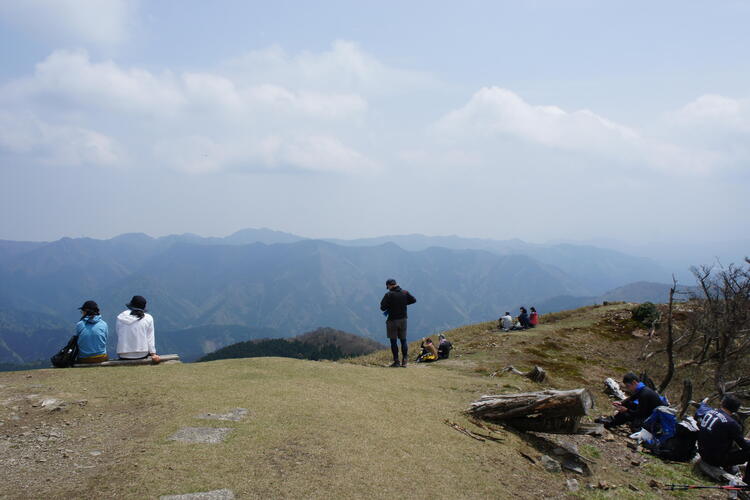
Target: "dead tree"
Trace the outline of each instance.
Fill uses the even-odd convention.
[[[720,395],[728,391],[750,384],[750,378],[739,376],[748,369],[747,360],[750,354],[750,259],[746,258],[747,268],[730,265],[715,272],[713,267],[704,266],[699,269],[692,269],[701,291],[701,296],[695,298],[688,324],[692,346],[692,359],[682,365],[707,365],[712,367],[714,385]]]
[[[668,368],[665,376],[658,388],[657,392],[662,394],[673,378],[675,369],[674,354],[673,320],[673,311],[674,297],[677,285],[677,281],[673,274],[673,285],[669,291],[668,315],[667,320],[667,338],[666,351],[668,359]]]

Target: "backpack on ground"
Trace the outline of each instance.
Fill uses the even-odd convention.
[[[50,358],[52,365],[57,368],[63,368],[72,367],[78,356],[79,350],[77,342],[79,336],[75,334],[61,350]]]
[[[452,344],[448,341],[444,341],[446,342],[441,342],[438,347],[438,359],[448,359],[450,355],[450,352],[452,348]]]
[[[698,424],[693,417],[688,417],[677,423],[674,409],[665,406],[661,406],[656,408],[650,417],[644,421],[644,427],[653,434],[653,438],[644,443],[651,453],[660,458],[668,460],[683,462],[689,462],[697,453]]]

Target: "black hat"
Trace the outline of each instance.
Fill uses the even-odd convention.
[[[125,306],[132,310],[136,310],[145,311],[147,302],[143,296],[135,295],[137,296],[133,296],[129,303]]]
[[[737,412],[740,409],[741,403],[735,396],[727,394],[723,398],[721,402],[721,406],[733,413]]]
[[[88,300],[84,302],[82,306],[78,308],[79,310],[89,312],[97,312],[99,311],[99,307],[97,303],[92,300]]]
[[[390,286],[395,285],[397,284],[396,280],[391,278],[386,281],[386,286]]]

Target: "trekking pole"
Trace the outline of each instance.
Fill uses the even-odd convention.
[[[665,490],[673,491],[695,489],[716,489],[732,491],[750,490],[750,485],[679,485],[671,484],[664,487]]]

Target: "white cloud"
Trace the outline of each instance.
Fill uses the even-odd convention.
[[[116,141],[112,138],[98,132],[75,126],[57,126],[46,123],[28,114],[14,114],[0,111],[0,148],[12,153],[25,155],[36,159],[42,163],[57,165],[76,165],[116,166],[122,162],[122,153]]]
[[[108,45],[118,44],[127,39],[138,2],[134,0],[11,0],[0,2],[0,17],[25,29],[30,29],[42,36],[59,40]]]
[[[276,168],[343,172],[376,168],[376,164],[347,142],[358,139],[355,130],[362,128],[369,107],[365,98],[354,92],[332,92],[290,88],[270,83],[251,84],[220,73],[196,72],[176,74],[170,71],[156,73],[140,68],[125,68],[112,61],[92,61],[86,51],[57,50],[37,65],[33,75],[13,81],[0,88],[0,110],[11,114],[34,113],[37,126],[23,136],[37,144],[53,140],[54,136],[43,139],[30,139],[34,133],[64,127],[70,130],[97,131],[102,138],[113,134],[132,149],[142,165],[155,162],[193,173],[211,172],[225,168],[261,169]],[[5,141],[0,146],[17,154],[25,152]],[[60,163],[70,162],[70,155],[60,155]]]
[[[641,131],[615,122],[586,109],[568,112],[556,106],[531,105],[512,91],[497,87],[487,87],[476,92],[465,105],[444,115],[432,128],[439,141],[448,141],[452,148],[463,146],[481,152],[488,160],[497,161],[498,144],[502,144],[505,155],[514,148],[513,141],[549,150],[552,155],[557,150],[573,153],[594,159],[594,164],[605,168],[629,169],[641,167],[657,168],[670,173],[707,173],[722,164],[722,157],[715,152],[674,142],[668,142],[644,135]]]
[[[226,70],[240,80],[251,83],[274,83],[293,88],[302,88],[332,91],[354,91],[370,95],[390,95],[423,90],[440,86],[438,81],[427,73],[391,67],[364,52],[355,42],[340,40],[334,42],[330,50],[322,52],[312,52],[306,51],[293,55],[276,46],[250,52],[229,61],[225,65]]]

